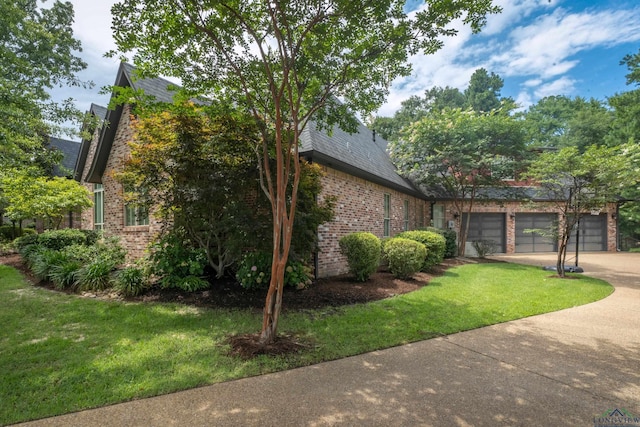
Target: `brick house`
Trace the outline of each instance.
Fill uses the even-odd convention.
[[[334,220],[319,227],[318,233],[320,250],[315,256],[315,269],[317,277],[325,277],[346,272],[346,261],[339,251],[338,242],[341,237],[354,231],[369,231],[380,237],[392,236],[402,231],[433,225],[445,229],[460,219],[460,215],[452,210],[449,201],[429,196],[398,174],[386,151],[386,141],[360,123],[357,133],[349,134],[336,127],[332,132],[322,132],[311,123],[301,134],[300,156],[321,166],[326,175],[322,178],[323,191],[317,196],[320,200],[331,195],[337,198]],[[94,193],[95,207],[85,212],[82,219],[82,228],[103,229],[107,235],[118,235],[132,258],[141,256],[147,246],[158,233],[161,226],[152,213],[148,214],[124,205],[122,185],[114,179],[113,173],[121,169],[130,152],[127,142],[132,139],[131,114],[130,106],[124,105],[110,111],[92,104],[91,113],[104,120],[104,125],[95,131],[92,139],[83,141],[73,177]],[[522,237],[518,237],[518,226],[528,221],[551,217],[538,215],[550,215],[548,206],[541,204],[534,209],[520,201],[501,200],[478,205],[474,208],[470,237],[494,238],[501,242],[500,251],[511,253],[527,247],[533,251],[554,249],[534,241],[530,246],[523,246]],[[159,78],[136,80],[133,75],[134,69],[131,65],[122,63],[114,85],[139,89],[163,102],[172,102],[172,93],[167,88],[174,84]],[[615,228],[609,220],[606,224],[607,245],[597,250],[616,250],[608,243],[612,236],[615,243]],[[500,228],[493,237],[489,231],[496,227]],[[604,213],[607,219],[614,218],[610,213]]]

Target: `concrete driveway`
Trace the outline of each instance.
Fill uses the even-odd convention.
[[[32,426],[306,426],[595,426],[594,418],[617,408],[640,417],[640,254],[591,253],[581,255],[581,265],[588,274],[605,279],[617,287],[612,295],[596,303],[354,357],[274,374],[255,377],[43,420],[26,424]],[[553,265],[553,254],[531,256],[521,255],[500,257],[513,262],[541,265]],[[640,422],[623,425],[640,426]]]

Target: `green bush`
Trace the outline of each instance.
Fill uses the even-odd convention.
[[[122,295],[126,297],[131,297],[140,295],[149,288],[149,284],[143,268],[135,265],[128,266],[118,272],[114,279],[114,288]]]
[[[35,234],[27,234],[20,237],[13,242],[14,246],[24,258],[23,250],[28,246],[32,246],[37,244],[38,242],[39,235],[34,233]]]
[[[395,277],[403,279],[412,277],[416,272],[420,271],[427,253],[425,245],[417,241],[399,237],[395,237],[385,244],[385,256],[388,261],[390,270]]]
[[[357,281],[366,281],[372,273],[376,271],[380,264],[381,248],[381,244],[380,239],[371,233],[367,232],[355,232],[342,237],[339,242],[341,252],[347,259],[349,271]]]
[[[199,248],[193,248],[186,239],[176,233],[168,233],[162,237],[152,245],[150,260],[152,273],[160,278],[160,285],[164,288],[176,288],[186,290],[194,288],[198,288],[202,289],[207,282],[203,280],[195,287],[195,280],[188,277],[194,277],[203,279],[205,276],[205,268],[208,264],[207,256],[204,250]]]
[[[446,242],[445,249],[444,258],[454,258],[457,254],[457,234],[455,230],[449,229],[441,229],[434,227],[427,227],[420,230],[436,232],[435,233],[441,234],[445,238]]]
[[[53,283],[57,289],[66,289],[76,287],[78,272],[82,267],[82,263],[75,259],[66,258],[66,259],[57,264],[52,265],[49,272],[49,278]]]
[[[56,250],[60,250],[68,246],[75,244],[86,244],[87,240],[86,236],[82,231],[75,229],[63,229],[59,230],[53,230],[47,231],[38,235],[37,242],[40,245],[46,248]]]
[[[249,289],[264,289],[268,288],[271,278],[271,269],[272,257],[270,253],[262,251],[245,254],[240,264],[236,274],[236,278],[242,287]],[[284,286],[291,287],[305,286],[311,283],[311,269],[300,262],[289,260],[285,269]]]
[[[443,262],[446,246],[446,238],[439,233],[433,231],[423,230],[416,230],[414,231],[406,231],[399,234],[395,237],[401,237],[416,241],[426,246],[426,256],[423,264],[421,268],[424,271],[429,271],[434,266]]]
[[[28,235],[36,234],[36,230],[25,228],[21,229],[12,225],[2,225],[0,228],[0,241],[12,241],[23,236]]]
[[[496,242],[492,240],[477,240],[471,242],[473,247],[475,250],[479,258],[484,258],[487,256],[495,254],[497,250],[498,246]]]
[[[77,272],[76,286],[82,290],[88,290],[99,291],[109,288],[112,284],[114,272],[117,264],[113,260],[108,258],[99,257],[84,266]]]

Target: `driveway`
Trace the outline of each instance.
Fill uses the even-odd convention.
[[[598,302],[565,310],[299,369],[230,382],[29,423],[33,426],[244,426],[252,425],[271,426],[543,426],[595,426],[594,418],[617,408],[640,417],[640,254],[591,253],[580,255],[581,265],[588,274],[605,279],[615,285],[616,291],[610,296]],[[553,254],[502,256],[503,260],[538,265],[553,265]],[[640,426],[640,422],[623,425]]]

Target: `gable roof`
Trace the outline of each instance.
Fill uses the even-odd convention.
[[[302,156],[310,160],[367,180],[417,197],[426,198],[409,181],[398,174],[386,151],[387,141],[380,137],[359,122],[357,133],[351,134],[335,126],[331,132],[319,131],[315,123],[310,122],[300,135],[301,145],[299,152]]]
[[[360,123],[357,133],[349,134],[336,126],[330,134],[319,130],[314,123],[310,123],[300,135],[301,145],[299,152],[305,158],[396,190],[419,197],[425,198],[409,181],[398,174],[386,151],[386,141]],[[92,183],[100,183],[103,175],[123,109],[122,105],[106,112],[105,118],[93,160],[85,180]],[[135,66],[121,62],[114,86],[128,87],[144,90],[145,94],[154,96],[159,102],[172,102],[174,93],[168,89],[176,84],[161,78],[135,79]],[[77,180],[84,169],[87,154],[83,149],[80,160],[76,166],[76,174]],[[103,107],[95,106],[93,113],[98,114]],[[88,151],[89,142],[86,146]]]
[[[50,137],[49,142],[50,147],[61,152],[63,156],[61,162],[54,166],[53,174],[56,176],[66,176],[70,175],[70,171],[73,171],[80,148],[80,143],[55,137]]]
[[[80,181],[85,167],[86,161],[92,140],[92,137],[88,140],[83,138],[80,148],[73,170],[73,177],[76,181]],[[104,123],[105,118],[107,114],[107,108],[92,103],[88,112],[90,114],[96,117],[100,120],[100,123]],[[86,130],[93,134],[89,128],[88,130],[84,124],[82,130]]]
[[[124,106],[120,105],[112,110],[107,110],[102,128],[101,129],[94,157],[87,174],[84,178],[85,181],[91,183],[101,183],[106,166]],[[123,87],[130,87],[136,90],[141,89],[148,95],[152,95],[160,102],[172,102],[174,93],[168,89],[176,85],[168,80],[160,78],[141,79],[137,79],[135,75],[135,67],[129,64],[122,62],[119,67],[114,86]],[[77,170],[81,175],[83,167]]]

